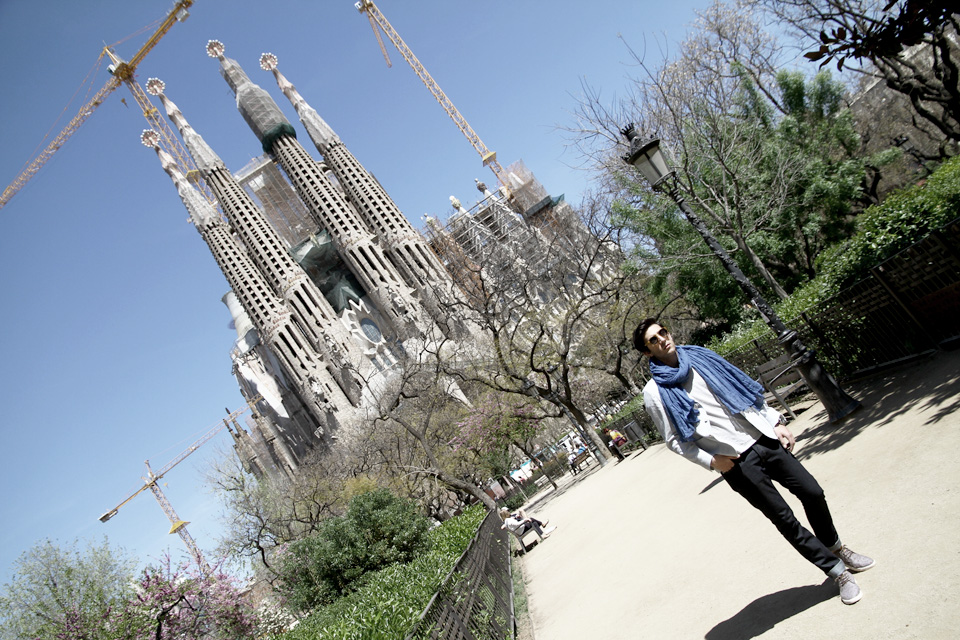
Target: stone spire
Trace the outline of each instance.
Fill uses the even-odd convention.
[[[150,79],[146,90],[160,97],[171,121],[178,127],[191,154],[200,153],[208,160],[199,169],[213,191],[253,263],[268,283],[270,291],[284,302],[305,334],[308,344],[319,354],[347,397],[354,403],[359,402],[359,387],[355,372],[360,353],[350,354],[355,349],[336,313],[323,294],[296,262],[285,248],[284,243],[246,191],[237,182],[221,160],[193,129],[177,106],[163,94],[164,86],[160,80]]]
[[[402,339],[412,338],[423,334],[427,329],[417,311],[414,292],[406,284],[395,266],[387,257],[374,234],[352,206],[325,176],[319,164],[309,155],[292,133],[278,127],[270,136],[262,138],[264,149],[274,157],[283,168],[304,204],[309,208],[317,223],[328,232],[336,244],[338,253],[391,326],[392,333]],[[220,61],[223,74],[232,88],[236,85],[238,106],[243,109],[242,102],[254,92],[238,74],[236,63],[224,57],[222,44],[217,43],[209,53]],[[257,92],[258,97],[267,94]]]
[[[271,53],[263,53],[260,58],[260,65],[263,70],[272,71],[279,87],[294,107],[297,112],[301,122],[307,130],[308,134],[320,152],[324,154],[328,145],[339,143],[340,139],[332,129],[310,105],[304,100],[295,87],[277,68],[277,57]]]
[[[159,97],[169,118],[178,129],[186,147],[198,168],[204,174],[217,169],[225,169],[224,163],[206,142],[187,122],[179,108],[163,93],[165,89],[165,83],[157,78],[150,78],[146,85],[147,92],[153,95]]]
[[[142,131],[141,140],[144,145],[155,149],[162,167],[172,180],[184,205],[187,210],[194,225],[199,229],[222,220],[217,211],[190,183],[180,170],[174,158],[165,151],[159,147],[159,135],[152,128]]]
[[[347,196],[348,201],[354,205],[367,226],[376,234],[406,285],[419,291],[421,301],[449,336],[452,329],[457,337],[463,337],[465,328],[460,324],[447,317],[450,299],[455,293],[450,276],[422,237],[410,223],[373,175],[366,170],[333,131],[278,69],[276,56],[265,52],[260,59],[261,67],[273,73],[281,90],[292,103],[309,134]]]
[[[297,136],[294,129],[269,94],[251,81],[237,62],[224,56],[225,47],[219,40],[209,40],[206,49],[209,56],[219,61],[221,74],[236,95],[238,111],[261,142],[264,152],[270,153],[274,139],[280,135]]]

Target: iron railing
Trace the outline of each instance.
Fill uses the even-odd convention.
[[[799,332],[804,342],[817,350],[819,358],[836,377],[846,380],[931,352],[960,334],[960,218],[939,229],[873,268],[869,276],[794,318],[786,320],[787,325]],[[783,353],[774,334],[770,333],[729,353],[724,356],[745,371],[755,371],[757,366]]]
[[[510,541],[496,513],[490,511],[480,525],[476,535],[426,607],[418,623],[405,640],[512,640],[515,636],[515,620],[513,606],[513,588],[510,553]]]

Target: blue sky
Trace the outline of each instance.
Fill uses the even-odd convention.
[[[141,485],[145,458],[159,469],[244,401],[230,372],[229,351],[235,338],[222,297],[228,287],[153,153],[138,142],[146,123],[125,86],[116,90],[44,168],[0,212],[0,385],[4,400],[0,420],[4,457],[0,475],[0,582],[6,582],[16,556],[44,537],[64,542],[106,537],[144,560],[156,559],[168,548],[177,556],[183,548],[151,494],[141,494],[105,525],[96,519]],[[159,76],[189,121],[235,172],[262,151],[235,109],[233,95],[204,50],[208,38],[220,39],[252,79],[273,94],[309,149],[314,149],[270,75],[258,69],[258,55],[267,50],[279,56],[279,66],[416,224],[424,213],[445,218],[453,194],[468,206],[476,200],[474,177],[494,184],[494,177],[389,41],[393,68],[387,68],[367,20],[349,0],[196,0],[188,20],[175,26],[139,66],[138,81]],[[583,78],[609,99],[625,90],[629,56],[618,32],[635,48],[659,51],[652,41],[679,42],[705,0],[645,1],[461,2],[380,0],[378,6],[503,165],[522,158],[549,191],[577,204],[590,179],[558,126],[571,123]],[[3,120],[0,182],[9,185],[37,150],[46,131],[55,136],[86,100],[82,92],[55,127],[54,123],[93,68],[103,45],[119,42],[163,17],[173,4],[167,0],[0,0],[0,116]],[[202,548],[212,550],[219,532],[219,506],[204,482],[205,467],[231,445],[225,431],[165,476],[164,491]],[[132,57],[153,28],[116,46],[121,57]],[[105,63],[88,86],[91,95],[108,81]]]

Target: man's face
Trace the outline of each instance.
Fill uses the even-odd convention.
[[[652,324],[647,329],[644,335],[644,341],[652,356],[662,360],[666,356],[672,356],[676,351],[676,346],[671,335],[667,329],[657,324]]]

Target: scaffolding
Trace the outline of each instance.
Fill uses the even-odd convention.
[[[252,160],[234,175],[236,179],[260,208],[271,225],[286,244],[287,248],[295,247],[317,232],[318,226],[290,184],[283,176],[273,160],[266,154]]]

